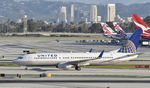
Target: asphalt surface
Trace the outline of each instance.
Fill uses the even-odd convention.
[[[150,83],[150,80],[125,80],[121,79],[123,80],[0,80],[0,83],[65,83],[63,82],[72,83]]]
[[[31,88],[109,88],[133,88],[146,88],[150,86],[150,80],[149,73],[150,73],[149,69],[109,69],[91,68],[82,68],[82,70],[80,71],[76,71],[72,69],[68,70],[62,70],[55,68],[38,67],[40,68],[30,67],[29,70],[24,70],[24,67],[0,67],[0,73],[7,74],[6,77],[0,77],[0,88],[9,88],[13,86],[13,88],[22,88],[26,87]],[[41,77],[41,78],[38,76],[36,76],[43,73],[51,73],[52,76],[50,77]],[[23,76],[20,78],[13,74],[18,74],[27,75],[29,76]]]

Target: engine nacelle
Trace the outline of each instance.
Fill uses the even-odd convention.
[[[60,69],[65,69],[72,68],[74,66],[72,65],[71,64],[67,62],[62,62],[64,63],[59,63],[56,67]]]

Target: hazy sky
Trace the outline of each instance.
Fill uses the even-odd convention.
[[[150,2],[150,0],[48,0],[51,1],[65,1],[78,2],[86,3],[91,4],[99,4],[102,3],[100,4],[114,3],[121,3],[127,5],[137,3],[145,3]]]
[[[74,2],[80,2],[90,4],[102,4],[115,3],[121,3],[126,5],[138,3],[145,3],[150,2],[150,0],[45,0],[48,1],[60,1],[69,2],[67,1]],[[15,0],[18,1],[28,1],[26,0]],[[31,0],[27,0],[29,1]]]
[[[65,0],[68,1],[75,1],[88,3],[95,4],[100,3],[104,4],[111,3],[120,3],[128,5],[129,4],[139,3],[143,3],[150,2],[150,0]]]

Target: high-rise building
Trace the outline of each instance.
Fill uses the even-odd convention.
[[[27,15],[24,15],[24,19],[23,17],[24,21],[24,31],[23,29],[24,33],[27,32]]]
[[[94,23],[97,23],[97,6],[95,5],[91,5],[90,16],[90,21]]]
[[[59,22],[63,22],[67,23],[67,11],[65,6],[63,6],[60,8],[59,21]]]
[[[74,5],[72,3],[71,8],[71,15],[70,22],[74,22]]]
[[[111,22],[115,21],[116,14],[115,5],[116,4],[108,4],[107,7],[107,22]]]
[[[101,21],[101,16],[97,16],[97,22],[100,23]]]

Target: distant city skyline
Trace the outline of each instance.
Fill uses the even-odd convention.
[[[24,1],[20,0],[20,2],[16,2],[12,0],[0,0],[1,1],[0,6],[1,4],[0,13],[0,22],[5,22],[9,19],[13,21],[21,22],[20,21],[22,20],[20,20],[24,15],[28,15],[28,19],[32,19],[36,21],[39,20],[43,20],[47,22],[59,22],[63,21],[66,23],[75,22],[73,23],[84,22],[91,22],[96,23],[101,21],[105,22],[106,21],[114,21],[114,17],[118,22],[118,19],[116,19],[116,17],[118,18],[119,17],[119,21],[123,22],[127,21],[128,17],[130,21],[130,14],[134,13],[138,14],[142,17],[145,17],[150,15],[150,9],[146,9],[150,7],[150,3],[140,4],[124,5],[119,3],[115,3],[116,10],[112,10],[111,8],[107,8],[107,4],[91,4],[67,2],[63,2],[59,0],[52,0],[54,1],[46,0],[32,0]],[[109,13],[110,10],[110,13],[114,13],[114,15]],[[96,6],[94,7],[90,8],[92,7],[90,6]],[[89,0],[85,0],[83,1],[87,1]],[[63,0],[66,1],[68,0]],[[114,3],[109,3],[112,4]],[[61,7],[63,6],[64,8]],[[71,1],[73,0],[69,0]],[[77,1],[79,0],[75,0]],[[97,0],[93,0],[95,1]],[[37,9],[38,7],[38,11]]]

